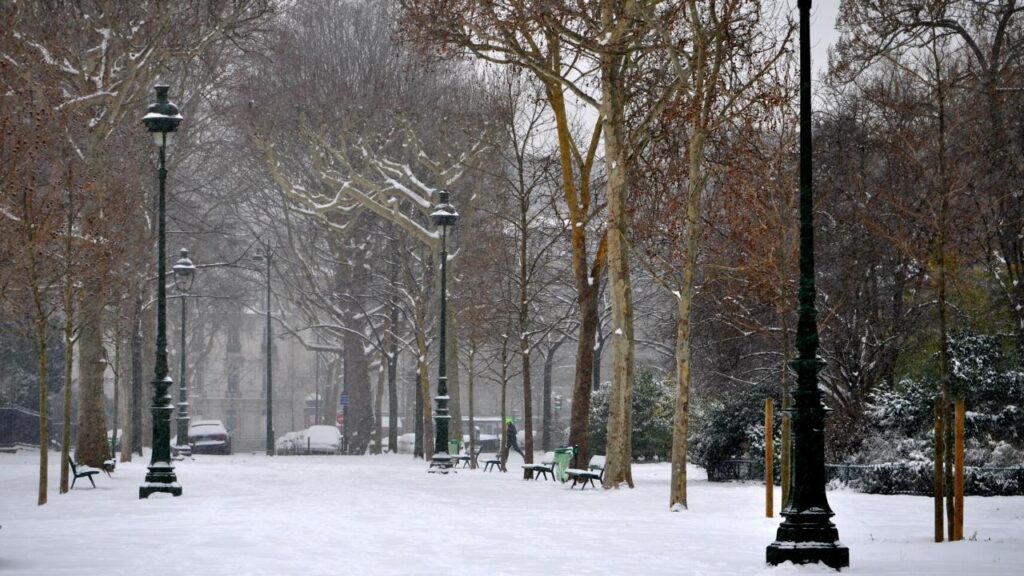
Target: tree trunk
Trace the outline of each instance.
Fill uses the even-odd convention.
[[[382,428],[383,424],[382,411],[383,400],[386,383],[386,354],[381,354],[377,385],[374,404],[374,419],[375,423],[374,430],[374,441],[372,454],[382,454]]]
[[[78,422],[75,456],[76,463],[100,468],[108,457],[106,438],[106,427],[103,386],[106,363],[103,345],[103,310],[102,289],[93,285],[92,289],[84,289],[80,308],[79,363],[79,399]]]
[[[39,442],[40,446],[39,477],[37,500],[37,505],[47,504],[49,439],[48,376],[47,368],[48,360],[47,350],[46,317],[43,308],[43,297],[37,283],[33,281],[32,290],[36,309],[35,328],[36,350],[38,365],[39,387]]]
[[[143,391],[142,387],[143,377],[143,327],[144,323],[143,304],[143,296],[141,288],[137,288],[131,318],[132,327],[131,344],[131,414],[130,423],[127,427],[130,440],[131,451],[141,456],[143,455],[143,416],[142,401]],[[128,458],[124,461],[131,461],[130,453]]]
[[[321,420],[329,425],[337,426],[337,420],[342,383],[342,379],[338,377],[340,360],[340,355],[335,353],[327,353],[323,356],[324,362],[324,369],[326,370],[324,391],[325,397],[321,407]]]
[[[344,338],[343,382],[349,397],[349,405],[345,415],[345,426],[347,453],[360,455],[365,453],[370,439],[374,423],[372,397],[368,365],[363,339],[354,332],[346,331]],[[357,321],[351,313],[346,321],[346,326],[353,327],[358,331],[363,322]]]
[[[396,303],[392,302],[389,316],[387,342],[388,390],[389,424],[388,445],[389,453],[398,454],[398,413],[399,409],[397,381],[397,373],[399,356],[398,339],[398,334],[400,323],[400,308]],[[399,264],[402,251],[399,243],[392,239],[391,244],[392,250],[389,277],[392,285],[397,286],[399,281]]]
[[[534,447],[533,438],[532,386],[530,372],[530,357],[527,340],[524,338],[520,341],[521,347],[522,372],[522,377],[524,397],[524,410],[523,425],[525,438],[523,450],[525,454],[524,461],[525,464],[532,464]],[[524,479],[528,480],[533,478],[533,474],[532,469],[524,468]]]
[[[398,352],[396,342],[389,346],[389,351],[387,355],[387,376],[389,417],[388,449],[390,453],[395,454],[398,452],[398,400],[397,377]]]
[[[424,418],[423,414],[424,406],[422,379],[421,372],[417,363],[417,369],[414,374],[415,385],[413,386],[415,399],[414,404],[415,409],[413,421],[414,423],[414,443],[413,454],[414,458],[424,458],[424,433]]]
[[[508,429],[507,424],[508,415],[507,402],[508,374],[508,357],[507,348],[508,340],[507,337],[503,340],[501,352],[501,370],[500,374],[501,388],[500,402],[501,406],[501,419],[499,439],[500,440],[499,457],[502,472],[507,472],[508,446],[509,441],[507,433]]]
[[[564,342],[566,337],[563,336],[553,345],[546,351],[543,368],[543,416],[544,422],[542,436],[542,450],[546,451],[550,451],[554,449],[552,441],[552,432],[557,430],[557,422],[553,421],[552,404],[552,386],[553,364],[557,351]]]
[[[418,372],[417,377],[420,387],[420,396],[422,400],[421,417],[423,428],[422,444],[423,448],[423,455],[426,460],[431,460],[434,453],[434,431],[432,417],[432,396],[430,390],[429,366],[427,360],[429,352],[425,331],[425,313],[422,302],[417,302],[417,313],[418,319],[416,327],[416,337],[418,352]]]
[[[519,267],[518,273],[519,297],[518,308],[519,352],[521,360],[523,395],[523,425],[525,436],[524,449],[525,455],[524,460],[526,464],[533,464],[533,396],[531,374],[530,351],[531,345],[528,335],[530,314],[529,301],[528,238],[528,224],[527,220],[529,205],[521,201],[519,211],[520,219],[519,226],[520,230],[519,237],[518,255]],[[524,479],[533,479],[533,473],[531,468],[523,468]]]
[[[65,300],[65,311],[64,334],[65,347],[63,361],[63,395],[62,418],[61,447],[61,468],[59,492],[63,494],[69,491],[70,481],[70,475],[68,459],[70,457],[71,439],[72,404],[72,388],[74,353],[74,322],[73,297],[70,293],[70,289],[66,287]]]
[[[74,186],[71,175],[71,163],[68,167],[68,203],[65,223],[64,246],[64,270],[62,303],[64,310],[64,321],[63,392],[60,474],[59,493],[63,494],[69,491],[70,478],[69,473],[70,441],[73,364],[74,356],[75,284],[72,261],[75,255],[73,249],[74,211]]]
[[[574,382],[569,444],[578,448],[578,458],[585,461],[589,458],[587,440],[593,368],[594,340],[599,320],[597,310],[600,283],[607,244],[605,236],[599,244],[592,269],[588,269],[586,226],[589,216],[589,195],[590,161],[589,157],[581,171],[578,189],[574,169],[572,134],[564,97],[564,89],[559,82],[545,82],[545,90],[554,115],[559,148],[559,159],[566,202],[570,216],[573,275],[580,308],[580,323],[576,357],[576,369]],[[558,40],[554,34],[548,37],[553,62],[561,62]],[[600,121],[595,128],[592,144],[596,143],[602,129]]]
[[[449,397],[449,412],[450,416],[449,427],[449,439],[457,440],[461,443],[463,439],[461,403],[459,380],[458,345],[458,320],[455,312],[457,306],[447,305],[446,343],[446,378]],[[452,278],[451,262],[449,262],[447,275]]]
[[[691,132],[689,147],[689,168],[690,174],[688,191],[686,221],[686,247],[683,264],[683,275],[677,310],[676,368],[678,384],[673,437],[673,459],[670,492],[670,508],[674,510],[687,508],[687,472],[686,468],[688,447],[689,402],[691,383],[691,363],[692,307],[695,290],[695,274],[698,261],[698,244],[701,233],[700,224],[700,211],[704,181],[703,165],[704,143],[704,134],[696,128]]]
[[[605,148],[606,157],[609,167],[607,188],[609,216],[608,227],[608,258],[609,286],[612,314],[612,387],[609,398],[606,464],[603,483],[605,488],[615,488],[625,482],[631,489],[634,485],[631,472],[632,395],[634,360],[634,333],[632,313],[632,296],[628,247],[629,225],[626,205],[629,189],[627,177],[628,155],[626,148],[621,71],[625,58],[615,54],[602,54],[601,61]],[[603,12],[603,20],[606,26],[612,22],[611,3],[607,0]],[[621,32],[621,24],[616,23],[615,30]],[[616,42],[616,33],[612,32],[612,42]]]
[[[469,439],[467,452],[470,456],[470,468],[474,469],[478,468],[476,453],[476,433],[474,412],[475,408],[474,397],[474,364],[476,352],[475,346],[471,346],[469,353],[468,366],[468,429]]]

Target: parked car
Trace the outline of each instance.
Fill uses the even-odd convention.
[[[201,420],[190,423],[188,440],[194,454],[220,454],[227,455],[231,454],[231,438],[229,432],[220,420]]]
[[[299,442],[303,443],[297,448],[299,453],[305,453],[307,451],[312,454],[339,454],[341,447],[341,436],[340,432],[336,426],[328,425],[316,425],[305,429],[304,438]]]

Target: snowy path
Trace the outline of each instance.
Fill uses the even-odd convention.
[[[690,482],[690,511],[668,513],[668,465],[635,465],[636,490],[572,490],[548,481],[524,482],[518,470],[505,474],[466,470],[448,476],[425,474],[425,464],[408,456],[324,457],[206,456],[178,464],[176,471],[185,494],[180,498],[159,497],[138,501],[138,488],[145,474],[144,460],[119,465],[114,477],[97,476],[97,489],[79,487],[68,495],[56,494],[59,469],[52,455],[50,504],[35,507],[37,453],[0,454],[0,575],[141,575],[160,565],[164,574],[201,575],[479,574],[494,575],[721,575],[834,573],[819,566],[766,568],[764,547],[773,540],[779,520],[763,518],[763,485]],[[873,496],[840,490],[828,493],[842,540],[850,549],[852,567],[843,573],[873,575],[1024,575],[1024,498],[967,498],[965,532],[977,540],[937,545],[931,542],[932,500],[923,497]]]

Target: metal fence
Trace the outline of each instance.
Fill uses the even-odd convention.
[[[860,491],[879,494],[933,495],[933,462],[925,461],[902,462],[874,464],[825,464],[826,480],[831,483],[839,483]],[[965,466],[965,491],[967,495],[1024,495],[1024,465],[1002,468]],[[763,460],[743,459],[732,459],[717,463],[707,468],[708,480],[713,482],[736,481],[764,481],[764,464]],[[780,465],[774,469],[776,483],[780,482]]]

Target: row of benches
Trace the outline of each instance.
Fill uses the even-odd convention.
[[[582,490],[588,483],[595,488],[594,480],[603,480],[605,461],[605,455],[596,455],[591,457],[587,469],[569,468],[565,471],[567,477],[573,481],[572,488],[579,484]],[[545,453],[540,462],[536,464],[523,464],[522,469],[532,471],[534,480],[540,477],[555,479],[555,454],[552,450]],[[483,461],[485,472],[496,468],[500,470],[502,466],[500,455],[496,454],[492,457]],[[464,456],[467,461],[470,457]]]
[[[577,484],[581,484],[581,491],[588,483],[595,488],[594,480],[603,480],[605,461],[605,455],[596,455],[591,457],[587,469],[569,468],[565,470],[567,477],[572,479],[573,483],[570,489],[574,488]],[[540,475],[547,479],[550,473],[551,479],[555,479],[555,452],[546,452],[539,464],[523,464],[522,469],[533,471],[533,478],[537,479]]]

